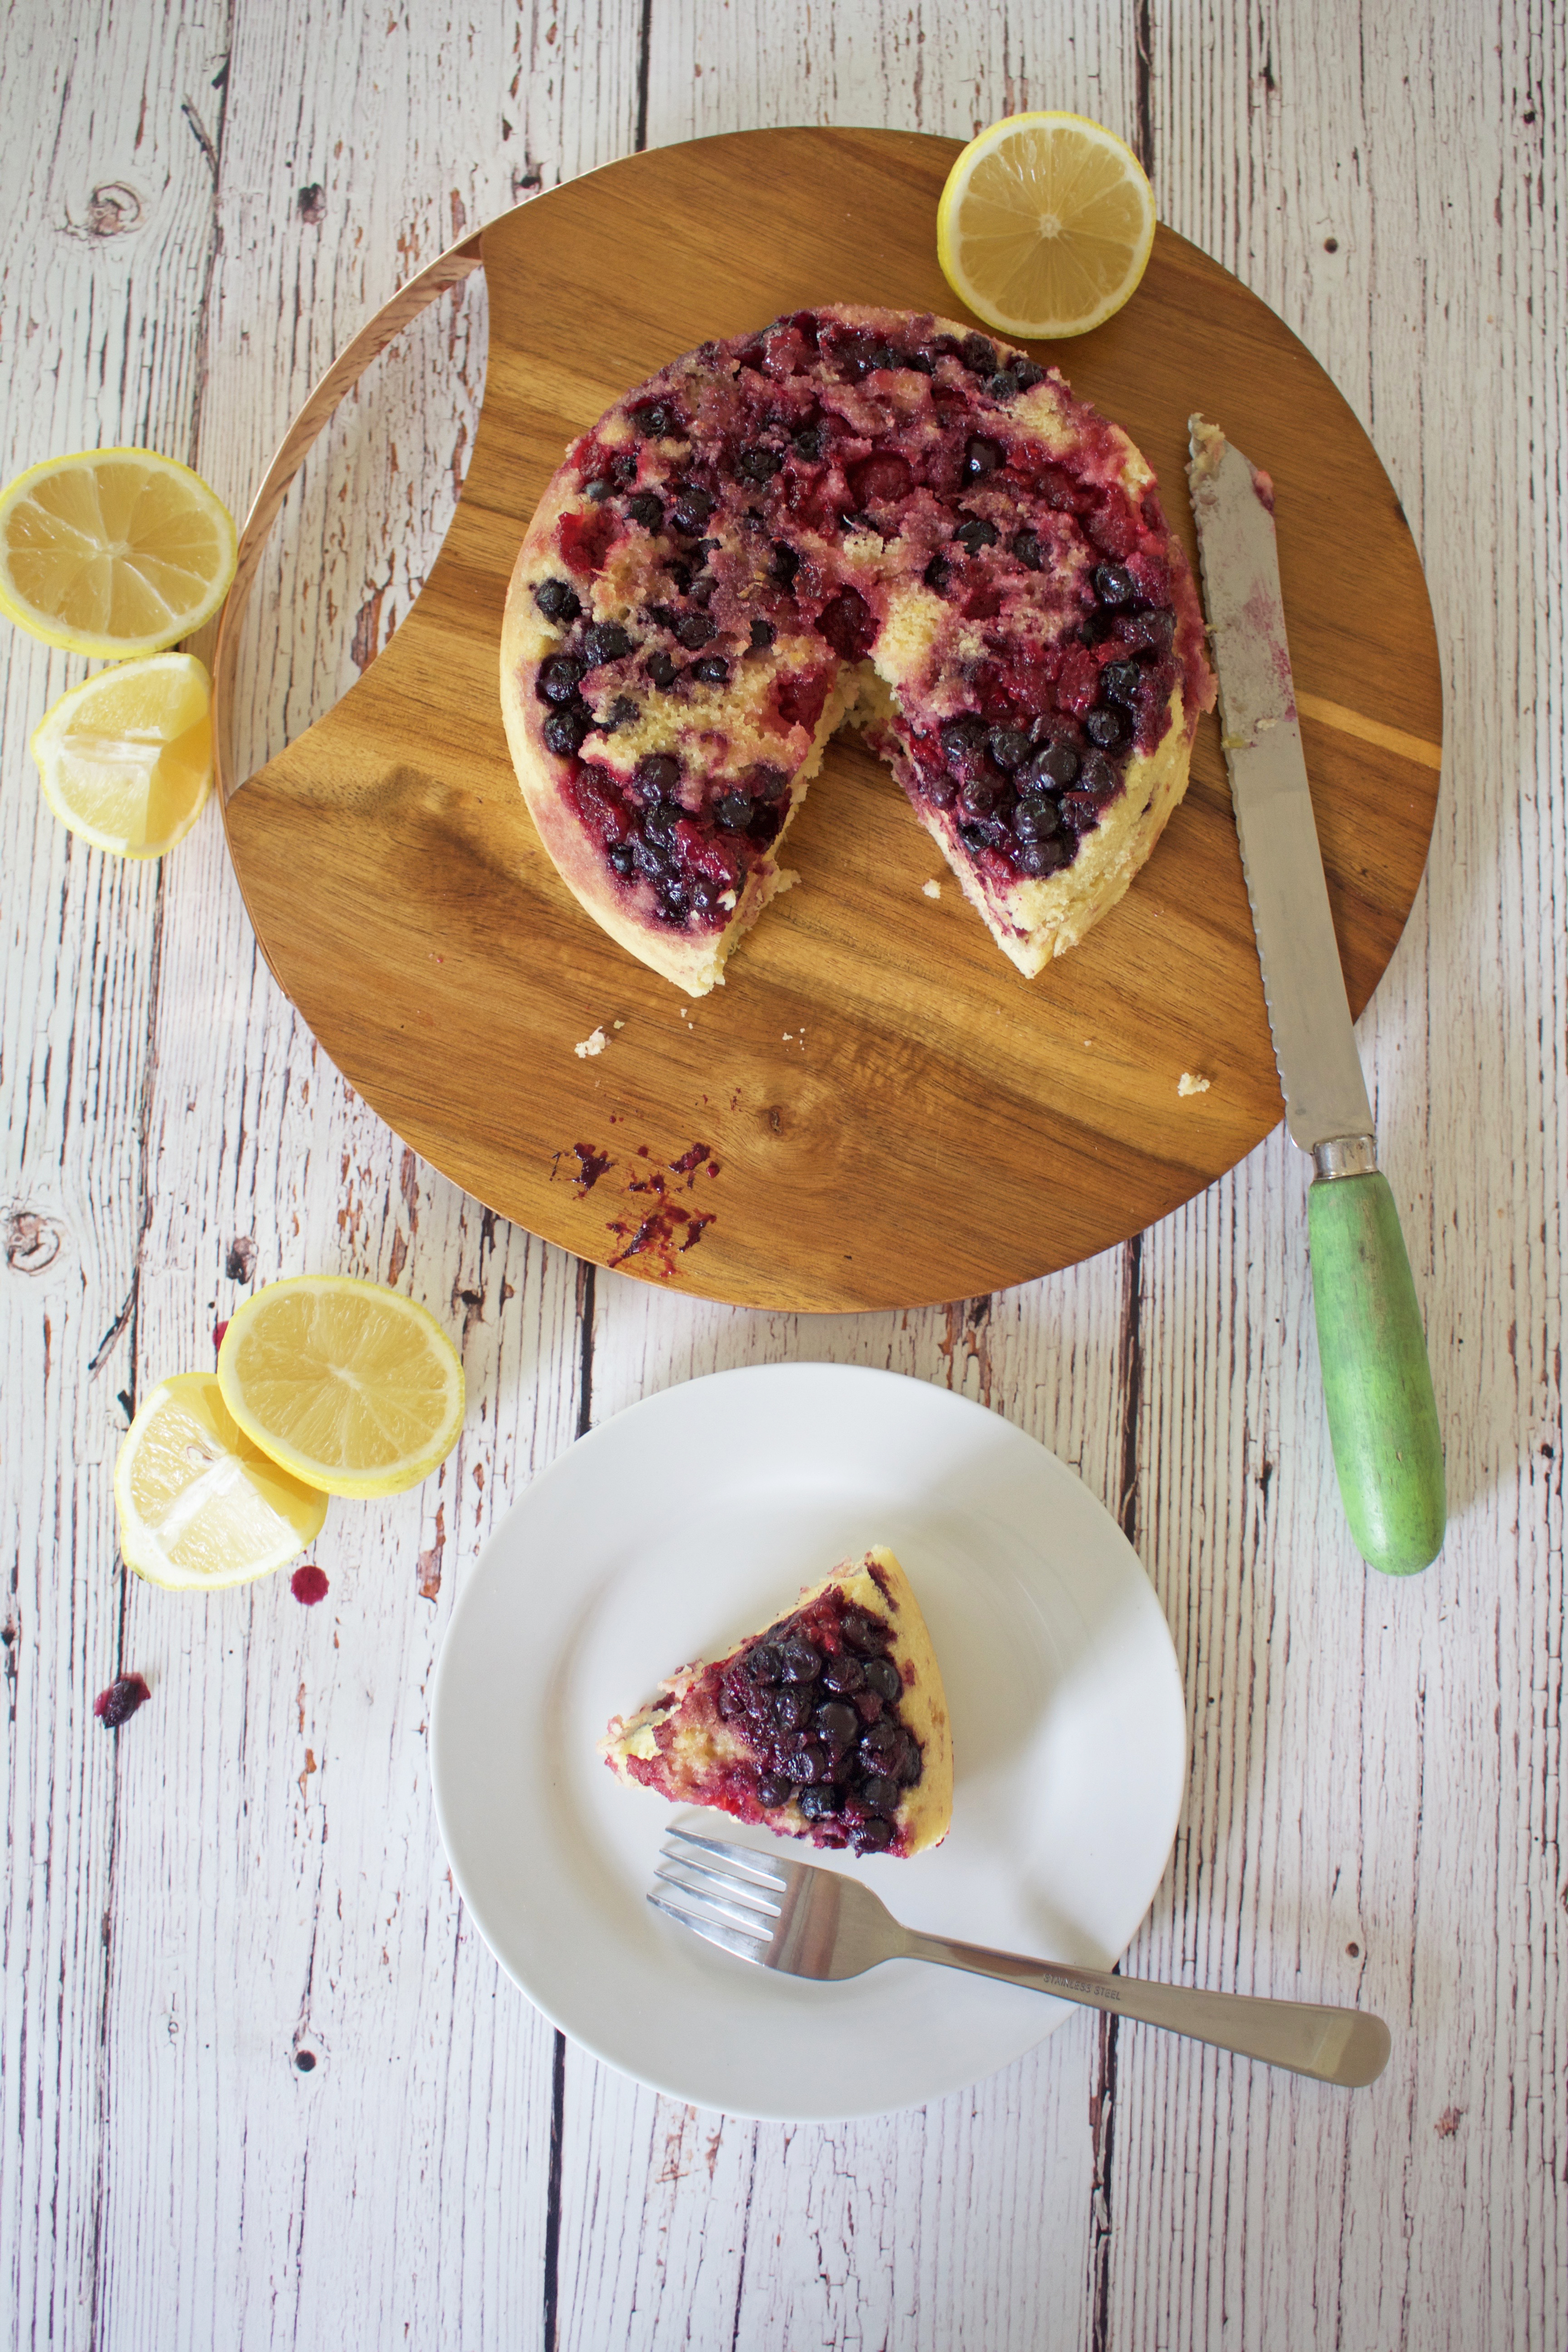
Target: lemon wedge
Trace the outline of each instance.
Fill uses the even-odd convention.
[[[52,706],[33,733],[31,746],[49,806],[70,830],[101,849],[136,859],[160,856],[191,830],[206,799],[213,773],[209,676],[198,659],[183,654],[162,654],[116,666],[71,688]]]
[[[142,1578],[167,1587],[184,1590],[215,1589],[244,1582],[283,1568],[314,1539],[325,1518],[328,1499],[277,1465],[238,1429],[225,1404],[215,1375],[191,1372],[163,1380],[146,1396],[120,1447],[113,1478],[123,1559]]]
[[[365,1498],[396,1494],[420,1482],[444,1460],[460,1433],[465,1403],[464,1378],[458,1354],[432,1316],[421,1306],[374,1283],[346,1276],[300,1276],[273,1282],[242,1303],[230,1321],[218,1353],[217,1375],[226,1402],[240,1428],[295,1476],[335,1495]]]
[[[111,448],[50,458],[25,472],[0,492],[0,612],[32,634],[66,651],[110,660],[164,650],[199,627],[220,605],[236,569],[237,538],[233,518],[210,488],[188,467],[148,449]]]
[[[999,332],[1033,340],[1080,335],[1103,323],[1126,303],[1142,278],[1152,245],[1156,215],[1152,188],[1131,148],[1102,126],[1072,113],[1044,111],[1010,116],[992,125],[963,149],[946,181],[938,208],[938,258],[950,287],[976,315]]]

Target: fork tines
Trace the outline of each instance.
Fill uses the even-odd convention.
[[[751,1962],[764,1962],[780,1916],[780,1903],[770,1898],[788,1892],[788,1867],[746,1846],[671,1828],[660,1861],[655,1878],[685,1898],[679,1904],[652,1890],[647,1898],[650,1905],[709,1941]]]

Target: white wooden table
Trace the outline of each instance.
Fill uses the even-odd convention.
[[[1561,2347],[1568,2336],[1568,2026],[1561,1821],[1564,1053],[1564,13],[1551,2],[1016,0],[985,9],[817,0],[503,0],[289,9],[264,0],[29,0],[0,30],[2,470],[86,444],[149,443],[195,464],[239,510],[311,379],[397,283],[465,228],[640,143],[798,120],[970,131],[1024,105],[1078,108],[1141,143],[1165,216],[1272,302],[1334,374],[1373,435],[1425,552],[1449,692],[1444,785],[1426,886],[1361,1033],[1388,1171],[1404,1211],[1446,1426],[1453,1520],[1441,1560],[1407,1587],[1369,1576],[1343,1532],[1321,1411],[1304,1239],[1307,1166],[1279,1130],[1227,1179],[1124,1250],[1019,1291],[925,1314],[794,1321],[715,1308],[581,1266],[488,1213],[404,1149],[331,1068],[259,961],[213,814],[162,868],[117,864],[68,840],[38,800],[26,732],[81,667],[3,630],[4,1647],[8,1726],[0,2101],[0,2301],[26,2347]],[[1127,1965],[1220,1987],[1365,2002],[1394,2029],[1388,2074],[1352,2097],[1090,2018],[967,2095],[868,2125],[787,2131],[674,2106],[563,2043],[500,1975],[449,1885],[432,1817],[426,1738],[430,1675],[455,1597],[498,1514],[583,1429],[650,1390],[722,1366],[796,1356],[888,1365],[985,1400],[1072,1462],[1132,1534],[1175,1633],[1191,1712],[1191,1780],[1173,1858]],[[307,1612],[280,1579],[196,1602],[142,1588],[116,1557],[110,1467],[133,1401],[164,1371],[211,1362],[211,1328],[256,1281],[310,1268],[399,1282],[461,1338],[472,1401],[465,1439],[437,1480],[387,1507],[337,1507],[317,1550],[331,1595]],[[251,766],[328,706],[406,612],[450,513],[483,383],[484,283],[476,278],[377,366],[292,495],[253,632]],[[92,1696],[123,1666],[148,1675],[154,1700],[117,1738],[92,1718]]]

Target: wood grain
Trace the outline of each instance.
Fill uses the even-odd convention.
[[[931,252],[931,220],[953,148],[891,134],[772,131],[642,155],[490,225],[482,235],[491,318],[485,410],[451,536],[389,656],[224,810],[237,870],[269,962],[337,1063],[402,1136],[490,1205],[603,1264],[745,1305],[830,1311],[973,1295],[1097,1253],[1153,1220],[1230,1166],[1278,1119],[1279,1088],[1214,721],[1201,730],[1192,789],[1144,881],[1079,949],[1031,984],[1007,971],[952,885],[939,908],[921,896],[934,858],[878,763],[854,743],[837,745],[790,841],[804,880],[749,940],[725,990],[690,1011],[600,935],[556,877],[520,803],[492,703],[500,600],[521,530],[567,439],[672,352],[798,306],[821,291],[918,310],[951,304]],[[1421,572],[1386,477],[1331,382],[1268,310],[1165,230],[1134,304],[1065,353],[1078,387],[1128,426],[1154,466],[1191,548],[1182,476],[1188,414],[1223,408],[1228,430],[1275,475],[1295,671],[1316,705],[1304,730],[1352,1003],[1359,1010],[1389,957],[1419,881],[1436,794],[1441,689]],[[756,237],[714,282],[710,226],[765,184],[788,235]],[[671,1193],[699,1192],[700,1249],[642,1244],[650,1160]],[[258,504],[258,529],[331,403],[331,378],[300,414]],[[577,1181],[583,1141],[611,1160],[608,1183]],[[584,336],[580,286],[616,287]],[[696,1143],[720,1178],[673,1172]],[[218,663],[218,733],[229,724],[225,638]],[[603,1059],[574,1050],[596,1029],[609,1041]],[[1184,1070],[1209,1078],[1202,1097],[1178,1094]]]
[[[984,2352],[1542,2347],[1568,2339],[1562,1773],[1563,1250],[1568,741],[1563,647],[1566,25],[1539,7],[1007,0],[984,12],[778,0],[761,16],[710,0],[437,12],[69,0],[4,18],[0,303],[5,467],[96,440],[148,440],[197,464],[240,513],[312,382],[403,281],[476,223],[633,148],[769,123],[884,123],[957,138],[1015,106],[1070,105],[1139,142],[1166,220],[1240,277],[1308,342],[1373,436],[1425,558],[1446,679],[1445,770],[1426,882],[1359,1034],[1427,1320],[1456,1507],[1444,1556],[1397,1603],[1350,1556],[1321,1424],[1304,1244],[1306,1168],[1281,1132],[1135,1243],[1021,1288],[940,1309],[813,1319],[742,1312],[582,1268],[466,1201],[344,1086],[258,958],[215,816],[158,870],[127,869],[68,843],[40,807],[26,735],[79,667],[2,632],[0,1041],[4,1798],[8,1848],[0,2046],[0,2253],[15,2343],[132,2351],[354,2342],[749,2352],[806,2341]],[[1068,2027],[1016,2068],[923,2112],[794,2133],[689,2115],[562,2046],[502,1979],[454,1906],[427,1800],[425,1667],[491,1518],[584,1423],[699,1370],[795,1357],[875,1362],[962,1387],[1057,1448],[1130,1527],[1178,1641],[1194,1744],[1174,1862],[1124,1965],[1195,1981],[1368,2000],[1395,2024],[1395,2066],[1370,2096],[1347,2102],[1154,2037]],[[426,1299],[464,1343],[474,1410],[459,1475],[389,1507],[333,1512],[318,1551],[333,1590],[310,1614],[269,1587],[196,1606],[126,1581],[115,1558],[108,1467],[138,1386],[207,1355],[211,1320],[277,1272],[371,1272]],[[292,486],[239,653],[241,758],[254,767],[326,710],[384,645],[437,558],[474,435],[487,321],[483,275],[445,297],[361,381]],[[111,1740],[89,1700],[117,1665],[154,1664],[154,1704]]]

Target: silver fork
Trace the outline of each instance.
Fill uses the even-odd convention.
[[[1310,2077],[1348,2087],[1368,2084],[1383,2072],[1390,2052],[1389,2030],[1379,2017],[1352,2010],[1207,1991],[1127,1978],[1001,1952],[904,1927],[862,1882],[825,1869],[672,1827],[655,1877],[664,1888],[679,1891],[682,1904],[656,1888],[648,1903],[713,1944],[768,1969],[818,1980],[850,1979],[891,1958],[914,1958],[985,1976],[1142,2021]]]

